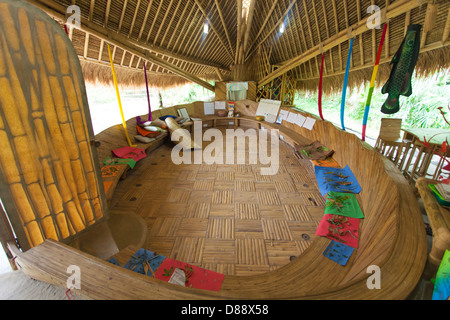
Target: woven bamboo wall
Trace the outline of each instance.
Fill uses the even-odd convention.
[[[90,145],[93,135],[81,71],[77,58],[63,30],[47,16],[42,14],[30,5],[8,0],[1,0],[0,5],[0,187],[0,196],[23,249],[35,246],[47,239],[67,241],[105,217],[105,207],[103,185],[95,162],[96,156]]]

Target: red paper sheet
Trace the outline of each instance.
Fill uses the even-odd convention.
[[[219,291],[224,278],[223,274],[218,273],[195,266],[191,265],[187,263],[168,258],[166,258],[161,264],[158,268],[155,273],[156,278],[167,282],[170,280],[170,276],[166,276],[164,275],[168,270],[170,274],[170,269],[175,270],[175,268],[179,268],[184,270],[188,270],[191,267],[193,271],[191,272],[188,271],[189,275],[188,281],[184,286],[200,289],[214,291]]]
[[[323,236],[328,238],[342,243],[354,248],[358,248],[359,226],[360,219],[330,214],[326,214],[321,221],[315,235]]]
[[[139,160],[146,157],[146,154],[144,149],[135,148],[127,146],[119,149],[113,150],[112,152],[116,157],[124,159],[132,159],[137,162]]]

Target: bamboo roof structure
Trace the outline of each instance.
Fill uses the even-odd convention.
[[[27,0],[45,11],[68,28],[68,34],[73,43],[82,64],[85,80],[112,83],[109,67],[107,44],[112,46],[114,63],[118,66],[118,78],[122,85],[144,85],[142,73],[145,62],[151,86],[167,87],[191,81],[213,91],[215,87],[207,81],[238,80],[255,81],[259,87],[288,72],[297,80],[297,89],[316,89],[319,79],[321,54],[325,53],[324,78],[324,90],[329,91],[336,87],[336,81],[340,85],[345,70],[350,38],[354,39],[349,86],[369,81],[382,31],[372,26],[389,23],[380,68],[379,80],[387,79],[389,72],[389,63],[402,41],[409,24],[423,24],[421,50],[416,72],[421,75],[442,68],[449,68],[450,54],[450,2],[445,0],[271,0],[264,1],[246,0],[74,0]],[[79,28],[72,28],[68,22],[72,16],[71,5],[78,6],[81,19]],[[209,30],[205,34],[205,23]]]

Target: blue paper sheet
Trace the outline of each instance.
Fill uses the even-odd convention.
[[[143,249],[139,249],[134,255],[124,266],[124,268],[143,274],[147,274],[148,276],[152,276],[152,271],[155,272],[159,267],[166,257],[150,251]],[[150,268],[147,267],[150,266]]]
[[[450,296],[450,251],[446,250],[442,259],[440,266],[436,275],[436,279],[433,293],[432,300],[447,300]]]
[[[109,262],[120,267],[121,266],[117,260],[115,260],[117,259],[113,257],[109,259],[108,262]]]
[[[324,196],[330,191],[346,193],[352,193],[356,194],[361,192],[361,188],[356,178],[349,167],[341,168],[325,167],[315,166],[315,170],[316,178],[322,196]]]
[[[355,249],[351,247],[333,240],[331,242],[323,253],[324,256],[334,261],[343,266],[345,266],[347,263],[354,250]]]

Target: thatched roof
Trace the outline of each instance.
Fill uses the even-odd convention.
[[[375,16],[366,10],[373,4],[381,8],[379,23],[389,25],[381,61],[379,79],[386,78],[389,73],[388,63],[403,39],[407,26],[414,23],[423,24],[421,51],[417,71],[422,74],[444,67],[449,67],[450,1],[444,0],[208,0],[27,0],[43,9],[63,25],[67,20],[67,8],[75,3],[81,10],[81,28],[69,29],[69,35],[80,58],[86,79],[107,82],[111,82],[107,45],[110,44],[120,82],[133,85],[144,84],[143,63],[146,62],[150,85],[165,87],[191,81],[196,82],[211,90],[215,89],[204,79],[223,80],[254,80],[260,86],[268,83],[276,77],[287,72],[291,73],[297,81],[297,88],[315,88],[318,82],[322,51],[325,55],[324,90],[340,89],[345,69],[350,37],[354,39],[350,81],[350,85],[359,83],[370,78],[382,30],[368,27],[367,20],[374,21]],[[209,27],[208,34],[203,33],[205,22]]]

